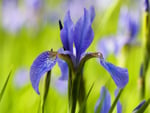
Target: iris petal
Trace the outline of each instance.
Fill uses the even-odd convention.
[[[64,25],[63,29],[62,29],[60,34],[61,36],[61,40],[63,44],[64,49],[69,51],[73,53],[73,35],[74,37],[73,32],[73,26],[74,28],[73,23],[70,16],[70,12],[68,11],[65,17],[64,21]]]
[[[124,88],[125,86],[128,82],[129,78],[128,74],[128,70],[125,68],[121,68],[114,65],[110,63],[105,61],[104,59],[100,59],[100,62],[101,64],[110,74],[118,88]]]
[[[85,52],[85,51],[89,46],[92,42],[94,37],[94,33],[91,26],[93,20],[95,16],[95,12],[92,6],[89,11],[85,9],[84,10],[84,16],[78,20],[75,26],[74,33],[74,41],[76,49],[76,51],[77,59],[80,60],[80,58],[81,54]]]
[[[137,113],[135,112],[138,111],[143,105],[146,101],[144,99],[133,111],[133,113]]]
[[[102,87],[101,92],[100,98],[99,99],[97,103],[96,104],[95,109],[95,113],[99,112],[96,110],[100,109],[97,107],[100,107],[101,100],[102,102],[102,106],[100,110],[100,113],[108,113],[111,106],[111,97],[108,91],[105,87]]]
[[[57,61],[61,71],[61,77],[58,79],[63,80],[68,80],[68,66],[66,62],[64,60],[58,59]]]
[[[38,94],[40,94],[39,91],[38,86],[39,88],[39,83],[42,76],[45,73],[51,70],[56,63],[57,58],[55,53],[48,51],[41,53],[35,60],[32,65],[30,69],[30,79],[33,87]]]

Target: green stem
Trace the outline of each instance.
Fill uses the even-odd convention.
[[[113,103],[109,111],[109,113],[112,113],[120,97],[123,91],[123,89],[121,89],[118,94]]]
[[[71,95],[71,108],[69,113],[75,113],[76,109],[77,100],[79,95],[79,90],[81,78],[80,74],[75,74],[75,78],[73,80],[72,90]]]
[[[149,61],[149,56],[150,55],[146,54],[145,55],[143,66],[143,75],[141,77],[141,85],[142,83],[141,92],[141,98],[143,99],[145,97],[146,89],[146,74],[148,69]]]
[[[40,102],[42,102],[42,106],[41,107],[42,113],[44,113],[44,110],[45,104],[49,90],[50,83],[51,77],[51,71],[48,71],[47,74],[45,81],[44,90],[43,101]]]
[[[78,99],[79,103],[79,110],[82,106],[86,96],[85,83],[84,78],[83,80],[83,75],[79,75],[81,76],[80,86],[79,91],[79,95]],[[86,104],[85,102],[84,109],[83,108],[82,113],[86,113]]]

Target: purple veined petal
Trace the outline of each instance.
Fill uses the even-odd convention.
[[[69,72],[67,63],[65,61],[58,58],[58,60],[57,61],[61,71],[61,77],[58,79],[63,80],[68,80],[68,74]]]
[[[146,101],[144,99],[133,111],[132,113],[136,113],[136,111],[138,111]]]
[[[97,50],[101,52],[105,58],[110,54],[114,54],[117,55],[121,49],[121,46],[120,48],[117,40],[118,39],[113,36],[109,36],[111,37],[105,37],[101,39],[98,43],[97,48]]]
[[[47,72],[51,70],[56,63],[57,60],[56,53],[50,52],[51,51],[47,51],[42,53],[35,59],[35,60],[32,65],[30,69],[30,79],[33,87],[38,94],[40,94],[39,91],[38,86],[39,88],[39,83],[42,76]]]
[[[75,26],[74,33],[74,40],[76,51],[77,60],[79,61],[81,54],[85,52],[88,47],[89,47],[92,42],[94,37],[94,33],[92,29],[92,26],[91,25],[95,15],[94,9],[92,8],[91,7],[89,11],[85,9],[84,10],[84,16],[80,18],[77,22]]]
[[[99,108],[98,108],[102,100],[103,100],[102,107],[101,108],[101,112],[99,113],[108,113],[111,106],[111,97],[107,89],[103,86],[101,89],[101,93],[99,94],[101,94],[99,99],[96,104],[95,109],[95,113],[96,113]]]
[[[111,76],[118,88],[124,88],[128,82],[129,80],[128,70],[125,68],[121,68],[114,65],[110,63],[105,61],[104,59],[100,59],[100,62],[103,67],[109,72]]]
[[[70,12],[68,11],[66,14],[65,18],[64,19],[64,26],[60,33],[61,37],[61,40],[63,44],[63,48],[66,50],[71,52],[72,54],[73,52],[73,35],[74,37],[73,30],[73,23],[70,16]]]
[[[122,113],[122,105],[118,99],[117,106],[117,113]],[[115,97],[117,97],[119,90],[118,88],[115,92]]]

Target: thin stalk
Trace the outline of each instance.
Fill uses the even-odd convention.
[[[123,91],[123,89],[120,89],[120,90],[112,105],[109,111],[109,113],[112,113],[120,97]]]
[[[50,83],[51,77],[51,71],[48,71],[47,74],[45,81],[44,92],[43,99],[44,100],[40,102],[42,102],[42,106],[41,107],[42,113],[44,113],[44,109],[47,97],[49,90]]]

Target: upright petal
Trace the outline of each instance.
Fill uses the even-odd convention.
[[[108,91],[105,87],[102,87],[101,91],[100,95],[101,94],[99,99],[96,104],[95,109],[95,113],[98,113],[100,109],[100,113],[108,113],[111,106],[111,97]],[[101,103],[102,105],[102,106],[100,105]],[[101,108],[99,107],[101,106]]]
[[[64,25],[63,29],[62,29],[60,34],[61,36],[61,40],[63,44],[63,48],[66,50],[67,50],[73,53],[73,35],[74,37],[73,32],[73,23],[70,16],[70,12],[68,11],[65,17],[64,21]]]
[[[85,9],[84,10],[84,16],[78,20],[75,26],[74,33],[74,41],[76,49],[77,60],[81,60],[80,59],[81,54],[85,52],[85,51],[89,46],[92,42],[94,37],[94,33],[92,29],[92,26],[91,25],[93,20],[95,16],[95,12],[92,6],[89,11]]]
[[[68,73],[69,69],[68,71],[68,66],[66,62],[64,60],[58,59],[57,61],[61,71],[61,77],[58,79],[63,80],[68,80],[68,75],[69,71]]]
[[[110,63],[105,61],[104,59],[100,59],[100,62],[101,64],[110,74],[118,88],[124,88],[128,82],[129,78],[128,74],[128,70],[127,69],[118,67]]]
[[[47,51],[42,53],[35,59],[35,60],[32,65],[30,69],[30,79],[33,87],[38,94],[39,94],[39,88],[38,90],[40,80],[42,76],[45,73],[51,70],[56,63],[57,57],[56,58],[56,53],[50,52],[51,51]]]

